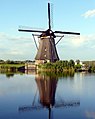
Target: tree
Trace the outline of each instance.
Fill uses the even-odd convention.
[[[80,59],[76,60],[77,64],[80,64],[80,60],[78,60]]]
[[[72,67],[76,66],[75,65],[74,59],[73,61],[72,58],[69,62],[69,66]]]

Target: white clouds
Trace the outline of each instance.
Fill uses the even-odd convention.
[[[81,33],[80,37],[78,36],[70,36],[66,38],[65,36],[64,39],[60,44],[59,42],[58,49],[59,55],[61,59],[65,59],[70,60],[68,59],[73,59],[77,60],[75,59],[86,60],[94,60],[95,58],[95,54],[94,56],[95,52],[95,34],[82,35]]]
[[[89,10],[85,13],[81,16],[84,16],[85,18],[94,17],[95,15],[95,9],[91,10]]]
[[[17,60],[22,59],[28,59],[34,57],[35,55],[36,50],[34,42],[31,35],[31,37],[28,37],[24,36],[26,37],[18,36],[11,36],[5,33],[0,33],[0,59],[19,59]]]
[[[18,50],[14,49],[10,51],[9,54],[11,55],[15,55],[13,56],[18,55],[23,55],[23,51],[22,53],[18,48]]]
[[[2,32],[0,32],[0,39],[6,38],[6,34]]]
[[[24,59],[22,60],[29,59],[34,60],[34,58],[36,54],[37,51],[33,40],[32,37],[25,37],[19,36],[21,37],[15,36],[10,36],[6,34],[2,33],[0,33],[0,59],[6,59],[4,60],[9,59],[20,60]],[[64,37],[60,43],[58,45],[58,51],[61,57],[64,52],[64,57],[70,57],[74,58],[76,55],[76,58],[79,53],[82,54],[79,56],[87,57],[85,56],[90,57],[95,57],[90,54],[93,54],[92,51],[94,52],[95,50],[95,34],[89,34],[87,35],[74,36]],[[70,56],[65,56],[66,54],[70,54]],[[86,52],[87,54],[89,49],[89,54],[87,55]],[[85,54],[86,54],[86,55],[82,55]]]
[[[73,46],[78,47],[82,45],[85,40],[85,38],[80,36],[81,37],[77,36],[73,36],[71,39],[71,41],[70,41]]]
[[[95,45],[95,34],[90,34],[88,35],[80,35],[80,37],[78,36],[74,36],[68,37],[70,38],[66,41],[64,42],[69,42],[67,43],[71,45],[71,46],[76,48],[84,46],[83,47],[85,46],[90,48],[94,48],[95,47],[94,43]]]
[[[20,42],[24,42],[23,41],[25,42],[26,39],[26,42],[29,41],[31,41],[32,37],[31,35],[31,37],[27,37],[17,36],[11,36],[5,33],[1,32],[0,33],[0,41],[6,40],[10,40],[14,41],[15,39],[17,41],[24,40]]]

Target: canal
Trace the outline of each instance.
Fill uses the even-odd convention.
[[[59,74],[52,72],[27,72],[25,73],[0,73],[0,119],[64,119],[95,119],[95,74],[93,73],[88,73],[84,72],[78,73],[62,73],[64,74],[58,73]]]

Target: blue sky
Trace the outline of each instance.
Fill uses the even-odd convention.
[[[30,27],[34,29],[40,29],[38,28],[45,30],[48,28],[47,11],[47,6],[48,0],[26,0],[28,1],[22,0],[14,0],[16,1],[10,0],[0,0],[0,59],[7,60],[7,59],[16,60],[34,60],[37,51],[35,45],[33,41],[32,34],[30,33],[26,33],[18,32],[19,25],[20,26],[26,26]],[[57,48],[60,59],[64,60],[68,60],[72,59],[77,60],[75,59],[86,60],[95,60],[95,9],[95,0],[49,0],[53,7],[53,30],[72,31],[81,33],[80,37],[79,37],[72,35],[65,35],[64,37],[57,46]]]

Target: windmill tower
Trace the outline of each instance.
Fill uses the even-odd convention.
[[[18,29],[19,31],[26,32],[40,33],[42,34],[38,37],[40,38],[39,47],[36,49],[38,49],[35,59],[36,64],[48,62],[54,62],[60,59],[59,58],[57,51],[56,46],[58,43],[64,36],[63,34],[67,34],[80,35],[80,33],[70,32],[56,31],[52,31],[51,28],[51,23],[50,8],[50,3],[48,3],[48,29],[46,31],[38,30],[32,30]],[[55,42],[55,38],[58,37],[56,34],[61,34],[60,38],[56,44]]]

